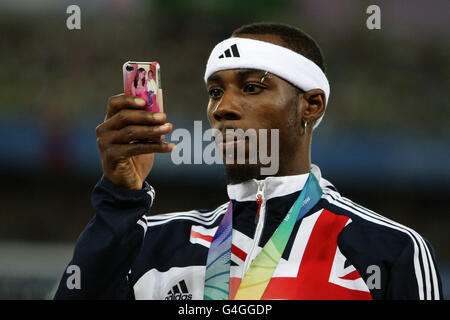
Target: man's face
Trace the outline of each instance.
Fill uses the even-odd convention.
[[[297,117],[298,94],[294,87],[285,81],[270,73],[265,76],[265,71],[249,69],[237,69],[220,71],[211,75],[207,82],[207,89],[209,96],[209,102],[207,112],[208,118],[212,128],[217,129],[225,136],[225,129],[255,129],[258,134],[258,129],[267,129],[270,142],[270,129],[279,129],[279,152],[280,158],[295,147],[297,142],[300,121]],[[269,41],[279,45],[281,41],[277,36],[269,35],[249,35],[245,37],[265,41]],[[245,146],[248,153],[248,140]],[[235,165],[228,164],[227,169]],[[228,147],[237,147],[233,145]]]

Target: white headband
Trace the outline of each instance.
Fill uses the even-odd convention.
[[[330,89],[328,81],[323,71],[312,61],[302,55],[284,47],[267,42],[251,39],[234,37],[225,40],[216,45],[209,56],[204,77],[205,84],[212,74],[218,71],[232,69],[255,69],[269,72],[289,82],[304,91],[308,91],[314,89],[320,89],[324,91],[326,99],[325,103],[327,104],[329,99]],[[323,116],[315,122],[314,128],[318,126]]]

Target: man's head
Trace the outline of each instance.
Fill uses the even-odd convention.
[[[279,158],[280,163],[277,175],[287,175],[308,172],[310,164],[310,145],[312,128],[316,122],[324,113],[326,101],[326,95],[322,89],[312,89],[310,84],[307,91],[292,83],[297,81],[297,74],[292,74],[294,81],[288,81],[274,74],[275,72],[267,72],[264,67],[251,68],[247,67],[224,67],[211,74],[207,80],[207,89],[210,97],[208,107],[208,118],[212,127],[217,129],[224,133],[225,129],[265,129],[269,130],[274,129],[279,129]],[[311,64],[315,69],[321,68],[320,74],[325,70],[322,53],[314,40],[300,30],[286,25],[261,23],[244,26],[232,32],[232,38],[241,38],[257,40],[276,45],[266,49],[275,49],[275,57],[269,55],[269,59],[285,59],[285,56],[277,54],[276,48],[282,47],[287,48],[302,55],[306,65]],[[231,164],[226,165],[227,173],[230,183],[234,183],[247,180],[251,178],[262,178],[260,174],[261,163],[253,165],[247,163],[243,165]],[[231,47],[228,53],[226,49],[222,58],[230,57],[239,57],[239,46]],[[262,43],[256,42],[249,45],[257,45]],[[265,50],[264,44],[259,50]],[[287,66],[288,73],[291,66]],[[305,77],[301,73],[300,78]],[[316,66],[309,61],[315,62]],[[267,52],[258,51],[263,54]],[[297,55],[293,54],[295,60]]]
[[[282,40],[278,44],[302,55],[312,61],[320,67],[325,74],[326,72],[326,67],[322,51],[314,39],[306,33],[298,28],[286,24],[270,23],[255,23],[251,24],[245,25],[235,30],[231,35],[231,37],[240,37],[248,35],[271,35],[276,37],[275,40],[278,39]]]

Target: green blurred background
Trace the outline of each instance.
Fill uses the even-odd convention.
[[[95,128],[103,120],[108,97],[122,92],[122,63],[128,60],[158,60],[161,65],[165,109],[175,128],[193,129],[193,120],[202,120],[207,129],[206,114],[207,95],[202,79],[207,58],[212,47],[238,27],[251,22],[270,21],[292,24],[303,29],[317,40],[325,55],[331,91],[327,112],[313,139],[313,160],[344,195],[381,214],[415,229],[433,244],[447,297],[450,289],[449,189],[450,185],[449,153],[450,122],[449,103],[450,37],[448,17],[450,2],[446,0],[422,1],[418,0],[374,1],[327,0],[229,1],[136,0],[66,1],[1,0],[0,6],[0,176],[0,299],[45,299],[50,297],[69,259],[78,236],[93,215],[90,200],[91,189],[102,174],[96,145]],[[226,201],[226,183],[221,165],[174,165],[167,155],[159,156],[150,180],[158,193],[152,213],[201,208],[211,208]],[[381,30],[368,30],[366,8],[373,3],[381,8]],[[77,4],[81,10],[81,30],[67,30],[67,6]]]

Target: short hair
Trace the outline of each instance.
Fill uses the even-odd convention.
[[[283,46],[298,53],[313,61],[315,63],[321,68],[324,73],[326,73],[326,68],[323,53],[319,46],[313,38],[299,28],[284,24],[278,23],[258,22],[260,23],[255,23],[244,25],[233,31],[231,37],[237,37],[243,34],[256,34],[260,35],[267,34],[277,35],[281,38],[285,45]]]

